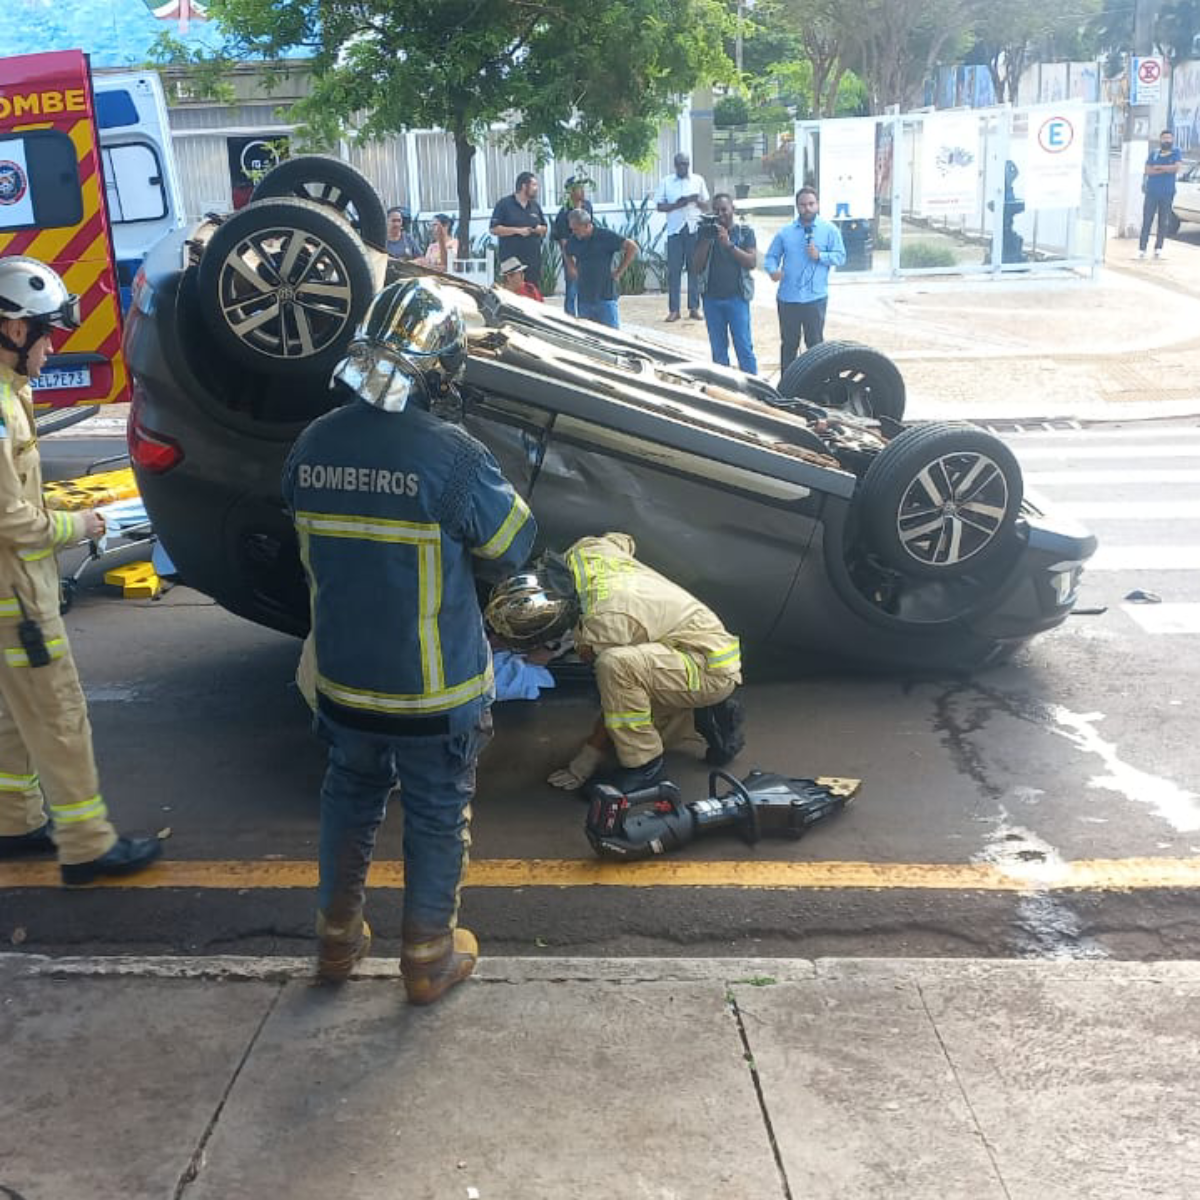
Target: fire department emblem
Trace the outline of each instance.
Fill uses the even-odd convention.
[[[0,160],[0,205],[11,206],[20,202],[28,192],[28,181],[24,169],[18,164],[10,160]]]

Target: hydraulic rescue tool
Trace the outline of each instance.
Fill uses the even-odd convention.
[[[799,838],[815,823],[841,810],[861,787],[861,780],[830,777],[792,778],[755,769],[741,781],[721,769],[710,772],[707,798],[683,803],[677,785],[664,781],[653,787],[627,794],[602,783],[591,788],[586,834],[594,850],[603,858],[633,861],[681,849],[700,834],[733,826],[751,845],[765,835]],[[719,784],[728,784],[729,791],[719,795]]]

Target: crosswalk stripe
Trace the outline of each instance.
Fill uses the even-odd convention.
[[[1200,442],[1140,445],[1127,443],[1108,445],[1085,444],[1081,439],[1058,446],[1043,445],[1029,446],[1018,444],[1012,448],[1021,461],[1054,459],[1089,460],[1112,459],[1123,460],[1131,464],[1149,459],[1200,458]]]
[[[1127,484],[1200,484],[1200,469],[1177,468],[1155,469],[1089,469],[1023,472],[1023,478],[1029,487],[1047,487],[1056,485],[1099,484],[1109,487],[1115,487]]]
[[[1088,573],[1103,572],[1132,571],[1150,572],[1157,571],[1200,571],[1200,545],[1159,545],[1115,546],[1102,542],[1093,558],[1088,561],[1085,568]]]
[[[1152,605],[1123,605],[1123,609],[1145,632],[1156,635],[1189,634],[1200,633],[1200,603],[1183,602]]]
[[[1157,521],[1169,520],[1174,521],[1200,518],[1200,499],[1149,501],[1092,500],[1054,500],[1053,512],[1083,520],[1119,521],[1124,520]]]

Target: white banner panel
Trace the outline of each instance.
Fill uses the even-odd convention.
[[[926,216],[971,214],[977,210],[981,167],[980,154],[980,120],[974,113],[928,114],[924,119],[921,138],[919,210]]]
[[[1028,209],[1077,208],[1081,205],[1085,115],[1081,105],[1066,105],[1033,107],[1029,111],[1027,158],[1024,174],[1024,199]]]
[[[876,122],[874,118],[848,118],[823,122],[821,128],[819,159],[819,196],[821,213],[828,221],[851,218],[873,219],[875,204],[874,186],[875,176],[875,134]]]
[[[0,230],[32,225],[34,220],[33,206],[26,161],[24,138],[0,139]]]

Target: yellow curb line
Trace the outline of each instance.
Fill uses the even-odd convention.
[[[1050,890],[1127,890],[1200,888],[1200,857],[1091,860],[1049,864],[1023,863],[1007,867],[988,864],[918,864],[857,862],[709,861],[647,861],[631,865],[593,860],[492,859],[471,861],[464,884],[469,887],[492,888],[608,886],[629,887],[694,887],[768,889],[851,889],[1031,892]],[[316,887],[318,870],[315,861],[166,861],[127,878],[100,881],[100,886],[131,888],[279,889]],[[58,866],[52,862],[17,863],[0,863],[0,889],[56,887],[60,884]],[[403,887],[403,865],[395,861],[375,861],[368,882],[375,887]]]

